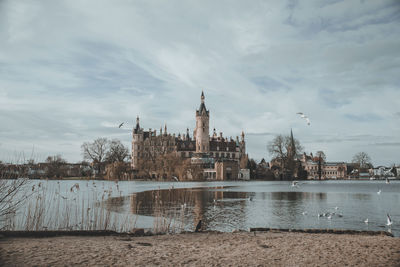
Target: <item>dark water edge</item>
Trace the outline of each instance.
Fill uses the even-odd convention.
[[[122,233],[114,231],[104,230],[82,231],[73,231],[75,230],[67,231],[0,231],[0,238],[42,238],[64,236],[74,236],[78,237],[83,236],[107,236],[130,237],[151,236],[168,234],[166,233],[154,233],[150,231],[146,231],[143,229],[132,229],[132,232]],[[263,228],[250,228],[248,232],[268,232],[297,233],[320,234],[334,234],[357,235],[380,236],[387,236],[394,237],[394,235],[388,232],[384,231],[360,231],[352,230],[330,229],[285,229]],[[195,234],[216,233],[216,231],[202,231]],[[189,234],[195,232],[182,232],[178,234]],[[233,231],[233,233],[240,232],[244,232],[242,231]]]

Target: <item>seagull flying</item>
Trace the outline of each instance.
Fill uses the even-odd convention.
[[[387,224],[385,225],[390,226],[392,225],[392,221],[388,213],[387,216]]]
[[[124,125],[124,122],[123,122],[117,127],[120,128]]]
[[[305,114],[301,112],[297,112],[296,114],[299,114],[301,118],[305,119],[307,123],[307,125],[310,125],[310,120]]]

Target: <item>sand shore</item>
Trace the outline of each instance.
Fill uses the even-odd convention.
[[[146,236],[137,237],[125,236],[65,236],[38,238],[17,237],[0,238],[0,265],[5,266],[137,266],[161,265],[166,266],[179,266],[183,265],[200,266],[225,265],[238,266],[343,266],[400,266],[400,239],[386,236],[353,235],[345,234],[318,234],[283,232],[240,232],[236,233],[193,233],[170,235]]]

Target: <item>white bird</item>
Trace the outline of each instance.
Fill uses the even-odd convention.
[[[337,207],[336,205],[335,210],[338,210],[338,206]]]
[[[292,181],[292,185],[290,186],[294,187],[298,187],[298,182],[296,181]]]
[[[389,184],[389,180],[390,179],[386,178],[386,184]]]
[[[301,213],[303,214],[301,215],[307,215],[307,212],[305,211]]]
[[[387,216],[387,224],[385,225],[390,226],[392,225],[392,221],[388,213]]]
[[[368,218],[363,222],[366,224],[370,223],[369,222]]]
[[[305,119],[308,125],[310,125],[310,120],[305,114],[301,112],[297,112],[296,114],[299,114],[301,118]]]
[[[331,219],[332,217],[332,215],[330,213],[328,217],[327,218],[327,219]]]
[[[379,196],[381,194],[381,190],[380,189],[377,193]]]
[[[322,216],[319,212],[318,214],[318,218]]]

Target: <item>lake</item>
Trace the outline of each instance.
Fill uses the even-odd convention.
[[[392,181],[388,184],[383,181],[300,181],[298,186],[292,186],[291,182],[285,181],[214,182],[163,182],[129,181],[112,182],[108,181],[31,181],[26,190],[35,193],[12,220],[15,230],[29,229],[33,230],[52,229],[110,229],[126,231],[133,227],[172,231],[188,230],[193,231],[198,221],[202,219],[203,229],[229,232],[235,229],[247,230],[252,227],[286,228],[301,229],[305,228],[391,231],[396,236],[400,236],[400,181]],[[386,214],[390,214],[393,224],[390,228],[386,226],[387,220]],[[368,217],[368,223],[364,222]]]

